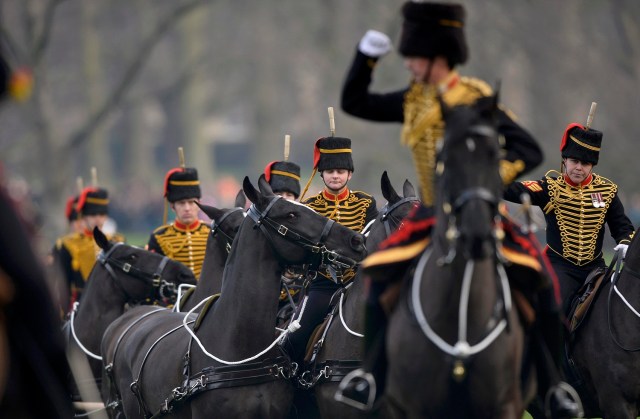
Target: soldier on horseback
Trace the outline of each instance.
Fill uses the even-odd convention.
[[[314,172],[319,171],[325,186],[321,192],[306,199],[304,195],[312,179],[312,175],[302,195],[302,203],[310,207],[320,214],[357,232],[361,232],[368,223],[376,218],[378,213],[375,198],[365,192],[349,190],[348,183],[352,177],[354,166],[352,156],[351,139],[342,137],[324,137],[317,140],[314,147]],[[302,328],[289,336],[287,348],[294,361],[301,364],[304,358],[307,343],[314,329],[325,318],[333,294],[356,275],[352,268],[342,272],[326,268],[318,271],[316,277],[308,286],[302,312],[296,314]]]
[[[264,171],[265,177],[271,186],[274,193],[281,196],[286,199],[296,201],[300,195],[300,166],[295,163],[288,161],[273,161],[266,166]]]
[[[155,229],[150,236],[147,246],[148,250],[159,253],[182,263],[191,269],[195,276],[199,278],[205,256],[207,240],[211,231],[210,226],[198,218],[199,208],[196,203],[201,197],[200,183],[196,169],[182,166],[170,170],[166,173],[164,185],[165,209],[163,225]],[[175,212],[175,220],[171,223],[167,223],[167,209],[168,205]]]
[[[464,32],[465,11],[462,5],[409,1],[401,8],[404,19],[399,49],[413,78],[409,86],[401,90],[382,94],[369,92],[373,71],[379,59],[391,50],[390,39],[384,34],[370,29],[361,40],[342,90],[342,107],[345,112],[364,119],[403,123],[402,142],[411,149],[414,162],[419,177],[422,201],[426,207],[414,213],[413,225],[427,228],[428,220],[433,214],[431,207],[434,203],[434,184],[438,146],[441,142],[445,127],[441,112],[440,101],[448,106],[467,105],[492,94],[490,87],[483,80],[460,76],[455,67],[466,62],[468,53]],[[379,395],[382,391],[386,366],[384,352],[384,332],[387,316],[379,300],[387,287],[386,283],[372,281],[366,310],[365,335],[365,368],[360,375],[354,374],[353,379],[342,383],[343,397],[354,400],[356,404],[365,405],[371,389],[371,382],[376,381]],[[542,152],[534,138],[515,122],[510,112],[500,108],[498,114],[497,129],[503,140],[503,155],[500,164],[500,171],[504,184],[508,185],[518,176],[532,169],[542,161]],[[559,405],[568,406],[572,414],[573,401],[563,393],[553,391]],[[403,236],[408,237],[413,233],[405,231]],[[544,367],[555,369],[552,364]],[[544,384],[541,390],[548,390]]]
[[[606,178],[593,172],[593,167],[598,163],[603,133],[577,123],[571,123],[566,128],[562,138],[560,148],[562,159],[560,172],[550,170],[541,180],[516,182],[505,191],[505,199],[519,203],[522,193],[530,196],[532,204],[538,206],[543,210],[547,224],[546,233],[547,244],[545,251],[559,279],[563,311],[567,312],[576,291],[582,286],[591,271],[606,267],[602,249],[606,223],[611,235],[617,244],[613,250],[620,250],[623,259],[635,229],[626,214],[623,205],[618,195],[618,185]]]

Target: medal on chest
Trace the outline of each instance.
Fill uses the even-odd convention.
[[[595,208],[604,208],[605,204],[603,200],[602,193],[592,193],[590,194],[592,202],[592,203]]]

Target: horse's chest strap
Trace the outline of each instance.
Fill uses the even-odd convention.
[[[230,366],[210,367],[205,368],[200,372],[191,376],[183,385],[172,390],[172,394],[166,399],[160,410],[150,418],[156,418],[169,413],[178,405],[205,391],[226,388],[260,384],[284,378],[288,379],[290,375],[290,360],[283,356],[262,361]]]

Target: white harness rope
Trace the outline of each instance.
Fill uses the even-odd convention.
[[[467,339],[467,322],[470,288],[474,266],[473,261],[467,261],[464,274],[460,298],[458,330],[458,340],[455,345],[450,345],[432,330],[423,312],[420,297],[420,289],[423,271],[432,252],[431,248],[425,251],[420,259],[414,274],[411,298],[416,318],[425,336],[441,350],[447,354],[460,358],[465,358],[483,351],[494,341],[507,326],[507,319],[503,317],[485,338],[475,345],[470,345]],[[507,316],[511,310],[512,304],[509,283],[503,266],[498,263],[497,268],[502,286],[504,300]]]
[[[629,309],[631,311],[638,317],[640,318],[640,314],[631,304],[624,296],[619,290],[615,284],[614,286],[614,290],[619,297]],[[616,277],[616,272],[614,272],[611,276],[610,280],[613,285],[614,279],[615,275]]]
[[[286,337],[290,333],[294,332],[300,328],[300,324],[298,320],[292,321],[284,332],[277,337],[268,347],[259,353],[249,358],[238,361],[226,361],[216,357],[205,349],[203,344],[193,331],[188,325],[187,322],[188,317],[197,309],[202,305],[208,301],[212,297],[207,297],[186,313],[183,319],[183,326],[187,332],[191,335],[194,340],[206,356],[220,363],[228,365],[238,365],[252,361],[260,357],[265,354]]]
[[[75,301],[73,305],[71,313],[70,322],[70,327],[72,335],[74,340],[83,352],[87,355],[94,359],[102,361],[102,357],[89,351],[80,341],[76,334],[74,324],[75,314],[77,310],[79,305],[79,301]]]
[[[340,297],[339,306],[339,316],[342,324],[346,331],[352,335],[356,336],[357,337],[362,338],[365,336],[350,329],[347,325],[344,319],[343,314],[343,308],[344,292],[342,292]],[[352,282],[344,288],[346,289],[350,288],[353,284],[353,281]]]

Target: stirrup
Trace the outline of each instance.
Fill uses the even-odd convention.
[[[564,392],[566,396],[571,399],[575,406],[567,407],[569,406],[563,406],[567,409],[571,409],[573,412],[571,417],[580,418],[584,417],[584,409],[579,395],[575,389],[572,386],[565,382],[561,382],[551,387],[546,393],[544,407],[546,417],[551,417],[551,398],[556,394]]]
[[[373,407],[377,389],[375,380],[372,374],[363,370],[362,368],[359,368],[350,372],[342,379],[336,392],[333,398],[337,401],[363,411],[370,411]],[[344,391],[355,379],[360,379],[364,381],[368,384],[369,388],[368,398],[366,404],[344,395]]]

